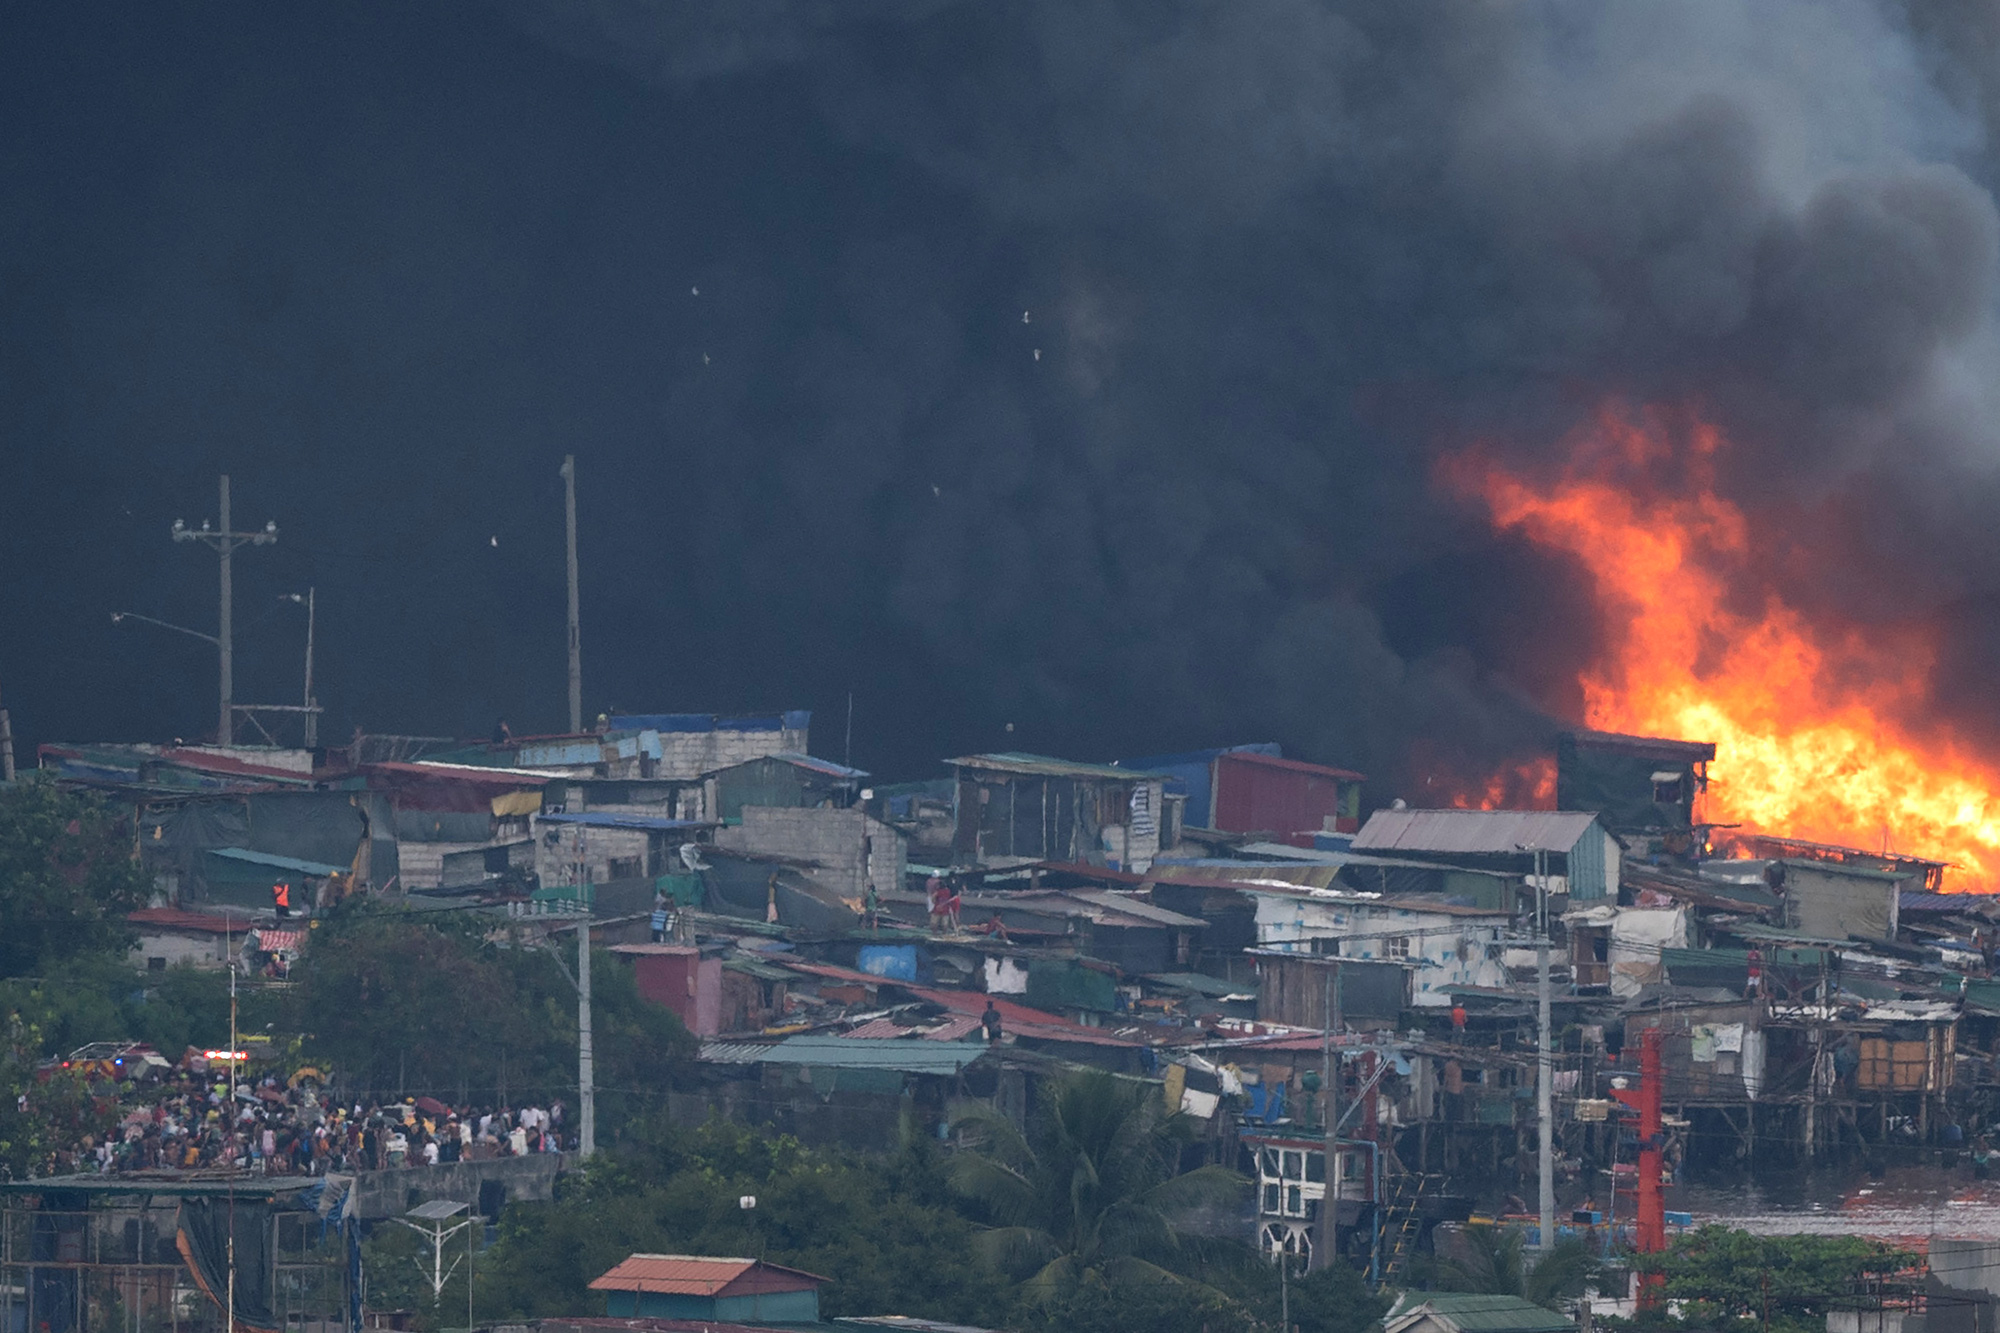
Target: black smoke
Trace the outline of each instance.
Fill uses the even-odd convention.
[[[1927,619],[1946,628],[1945,710],[1977,733],[2000,629],[1993,475],[1996,25],[1974,5],[1242,3],[516,0],[488,5],[44,7],[0,51],[0,495],[0,694],[28,739],[197,736],[213,725],[212,657],[199,641],[109,622],[119,609],[212,629],[213,563],[165,537],[172,519],[213,517],[215,472],[233,473],[239,521],[280,523],[281,544],[239,560],[240,698],[292,699],[304,626],[279,593],[316,584],[327,734],[557,729],[563,721],[560,459],[580,459],[588,710],[813,707],[817,750],[838,756],[851,692],[857,763],[918,776],[945,754],[1002,746],[1094,757],[1263,738],[1416,791],[1433,759],[1471,771],[1534,751],[1578,707],[1575,678],[1602,640],[1582,571],[1488,527],[1433,483],[1436,458],[1477,439],[1530,469],[1606,398],[1700,408],[1732,436],[1722,484],[1755,518],[1768,583],[1811,613],[1865,625]]]

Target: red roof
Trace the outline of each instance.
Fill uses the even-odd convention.
[[[220,935],[227,933],[241,935],[252,928],[249,917],[190,911],[168,907],[138,909],[128,914],[127,920],[137,926],[159,929],[181,930]]]
[[[1251,764],[1264,767],[1298,772],[1347,781],[1364,781],[1366,776],[1360,773],[1252,751],[1227,751],[1217,757],[1220,761]]]
[[[633,1254],[589,1284],[591,1289],[703,1296],[741,1295],[815,1289],[829,1279],[798,1270],[744,1258],[642,1254]]]

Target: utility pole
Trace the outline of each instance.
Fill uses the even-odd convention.
[[[567,455],[560,471],[565,483],[568,614],[567,625],[569,730],[574,735],[583,731],[576,509],[574,455]]]
[[[0,707],[0,783],[12,783],[16,777],[15,761],[10,716],[5,707]]]
[[[316,625],[316,586],[309,586],[306,598],[308,621],[302,702],[305,707],[305,747],[309,750],[316,747],[317,731],[317,716],[313,688],[314,644]]]
[[[1538,1028],[1537,1097],[1539,1124],[1539,1246],[1545,1253],[1553,1248],[1555,1219],[1553,1141],[1550,943],[1545,928],[1537,943],[1538,975]]]
[[[591,999],[590,945],[592,918],[587,896],[589,887],[580,879],[578,906],[581,914],[576,924],[578,939],[578,970],[573,976],[552,942],[546,937],[537,945],[546,951],[578,994],[579,1086],[579,1111],[578,1149],[580,1155],[587,1158],[595,1152],[595,1099]]]
[[[219,479],[219,530],[212,531],[206,521],[200,530],[188,529],[181,520],[176,520],[171,531],[174,541],[203,541],[218,551],[220,564],[219,633],[216,640],[219,653],[219,697],[218,744],[225,747],[233,744],[233,648],[232,615],[233,609],[232,554],[236,545],[273,545],[279,536],[275,521],[268,522],[261,532],[234,532],[231,528],[231,500],[229,475],[223,473]]]
[[[1340,963],[1339,955],[1333,955],[1324,972],[1323,1017],[1326,1023],[1323,1039],[1323,1120],[1324,1194],[1318,1220],[1318,1233],[1314,1240],[1313,1269],[1324,1269],[1334,1264],[1338,1209],[1343,1186],[1338,1151],[1338,1136],[1341,1069],[1335,1045],[1335,1034],[1343,1026]]]
[[[586,1159],[594,1154],[595,1104],[591,994],[591,914],[586,903],[584,916],[578,926],[578,986],[579,1000],[578,1023],[579,1045],[579,1154]]]

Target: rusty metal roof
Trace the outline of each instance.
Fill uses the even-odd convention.
[[[1029,775],[1105,779],[1128,781],[1160,778],[1167,775],[1158,772],[1074,761],[1022,752],[1000,752],[958,757],[945,760],[947,766]]]
[[[643,1254],[633,1254],[589,1284],[591,1289],[707,1296],[719,1295],[740,1284],[743,1290],[775,1291],[808,1289],[830,1280],[811,1273],[745,1258]]]
[[[1354,839],[1353,849],[1480,854],[1510,854],[1525,850],[1568,852],[1588,831],[1597,818],[1591,812],[1571,812],[1443,809],[1439,810],[1376,810]]]

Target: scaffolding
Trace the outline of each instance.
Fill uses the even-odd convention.
[[[312,1207],[320,1181],[271,1179],[253,1176],[197,1178],[72,1176],[0,1183],[0,1333],[224,1333],[230,1323],[224,1311],[192,1273],[178,1242],[180,1211],[184,1202],[243,1208],[245,1217],[267,1210],[268,1244],[264,1257],[275,1333],[345,1333],[355,1307],[348,1235]],[[248,1330],[239,1300],[236,1326]]]

